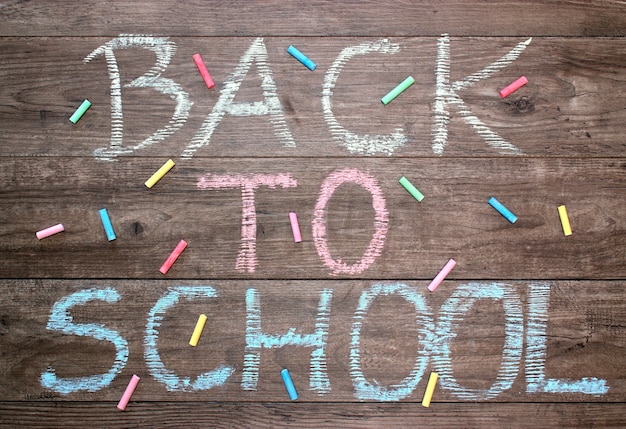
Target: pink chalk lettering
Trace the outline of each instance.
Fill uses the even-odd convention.
[[[215,190],[241,187],[242,197],[242,213],[241,244],[236,263],[236,270],[240,272],[254,273],[257,265],[256,248],[256,234],[257,228],[256,219],[255,190],[261,186],[265,186],[274,189],[278,186],[283,188],[296,187],[298,182],[288,173],[275,175],[263,174],[241,175],[221,175],[207,174],[201,177],[197,183],[197,188],[201,190]]]
[[[358,274],[364,271],[372,265],[383,249],[388,228],[389,217],[382,191],[375,177],[356,169],[339,169],[330,174],[323,183],[316,203],[312,225],[312,234],[318,254],[322,259],[333,275],[342,274]],[[375,211],[375,231],[369,244],[360,261],[352,265],[348,265],[339,258],[333,259],[330,253],[326,236],[326,214],[328,202],[337,188],[344,183],[355,183],[366,189],[372,196],[372,204]]]

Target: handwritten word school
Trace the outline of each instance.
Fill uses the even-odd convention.
[[[185,125],[193,104],[188,94],[178,82],[162,76],[176,52],[176,44],[167,37],[144,35],[122,34],[95,49],[83,59],[86,64],[101,55],[105,58],[110,81],[111,109],[111,138],[109,147],[98,148],[93,152],[97,160],[109,161],[163,141]],[[284,109],[279,97],[270,64],[270,60],[263,38],[255,38],[234,69],[223,81],[217,102],[187,146],[181,154],[181,158],[190,160],[201,148],[209,145],[213,134],[225,115],[242,117],[267,116],[278,140],[284,147],[295,148],[296,143],[285,118]],[[454,82],[450,82],[450,37],[445,33],[438,40],[435,74],[435,97],[433,101],[432,150],[437,155],[443,154],[448,138],[448,125],[450,121],[450,108],[456,109],[461,119],[491,147],[503,154],[520,154],[521,150],[496,133],[473,114],[458,92],[492,76],[516,60],[531,43],[530,38],[519,43],[500,58],[474,73]],[[123,95],[119,67],[115,51],[132,48],[152,50],[156,55],[156,62],[145,74],[126,84],[123,88],[151,88],[175,101],[176,105],[170,121],[139,143],[131,146],[124,145]],[[401,46],[386,39],[382,39],[343,48],[326,72],[321,90],[321,96],[323,115],[333,139],[355,155],[392,155],[394,151],[406,144],[408,140],[401,127],[388,134],[373,134],[361,135],[349,130],[340,123],[333,111],[332,96],[342,69],[354,57],[372,54],[396,54]],[[254,102],[233,102],[242,83],[254,62],[261,82],[263,100]],[[206,82],[208,72],[202,61],[200,70]]]
[[[551,285],[547,283],[532,283],[527,285],[528,294],[525,317],[521,298],[515,286],[501,282],[472,282],[459,285],[449,298],[442,304],[436,318],[422,291],[403,283],[375,283],[361,292],[354,312],[349,339],[349,374],[352,382],[354,397],[359,400],[396,401],[410,397],[430,364],[439,375],[440,386],[458,399],[470,401],[494,399],[512,387],[523,366],[527,393],[576,393],[590,395],[603,395],[610,389],[605,380],[592,377],[565,379],[547,377],[545,371],[547,348],[547,323]],[[291,346],[311,349],[309,367],[309,390],[320,396],[332,393],[332,383],[327,370],[327,345],[329,328],[332,322],[333,288],[320,290],[314,332],[304,332],[296,326],[288,328],[286,333],[267,332],[262,326],[272,317],[272,312],[262,312],[261,299],[262,292],[251,286],[245,293],[246,320],[240,335],[246,339],[242,366],[232,362],[224,363],[194,377],[177,375],[176,368],[168,368],[161,358],[158,346],[161,325],[169,309],[191,301],[220,299],[219,291],[210,285],[169,287],[148,312],[143,343],[144,359],[150,375],[170,392],[206,391],[225,384],[241,367],[241,390],[257,391],[263,349],[275,349]],[[394,296],[403,299],[416,310],[405,316],[414,319],[418,340],[413,367],[405,378],[396,384],[383,385],[365,375],[362,364],[361,351],[362,327],[374,302]],[[59,377],[52,366],[40,375],[41,386],[63,394],[83,391],[93,392],[106,388],[125,367],[129,358],[129,343],[120,333],[99,323],[76,323],[70,313],[76,307],[99,301],[113,306],[122,299],[115,287],[82,289],[58,300],[52,308],[47,325],[48,330],[109,342],[115,346],[115,361],[107,373],[80,377]],[[489,300],[501,304],[504,314],[504,340],[501,358],[496,378],[488,389],[476,389],[463,386],[456,380],[453,362],[452,344],[466,314],[478,300]],[[187,347],[187,339],[181,339],[180,347]]]

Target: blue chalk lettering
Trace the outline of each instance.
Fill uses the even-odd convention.
[[[326,348],[330,316],[332,293],[332,289],[325,289],[321,292],[314,333],[310,334],[296,334],[296,328],[291,327],[286,334],[276,335],[263,333],[261,329],[261,314],[259,294],[255,288],[247,289],[246,298],[247,317],[246,324],[246,342],[242,380],[241,385],[243,390],[256,390],[259,376],[260,354],[262,348],[279,348],[289,345],[304,347],[312,347],[310,366],[310,390],[314,391],[321,395],[331,391],[330,382],[326,365]]]
[[[370,289],[365,291],[361,294],[355,314],[351,336],[350,357],[350,373],[355,391],[355,397],[360,400],[397,401],[411,395],[423,375],[429,359],[429,352],[433,339],[432,328],[434,324],[431,311],[422,295],[415,289],[403,284],[375,284]],[[386,386],[382,386],[375,381],[371,383],[365,377],[361,366],[360,345],[361,330],[363,321],[374,299],[380,295],[387,296],[395,294],[399,295],[414,306],[416,311],[416,323],[418,330],[419,347],[415,364],[409,375],[397,384]]]
[[[460,399],[469,400],[484,400],[494,398],[511,387],[518,374],[522,354],[523,342],[523,318],[521,302],[519,296],[511,285],[500,283],[468,283],[459,286],[448,300],[442,305],[437,323],[437,341],[433,348],[433,365],[438,373],[441,387],[449,390]],[[489,299],[502,301],[505,317],[505,339],[502,359],[496,380],[489,389],[485,390],[465,388],[456,381],[452,367],[450,346],[455,337],[459,321],[478,299]]]
[[[213,298],[219,296],[214,288],[209,286],[180,286],[168,288],[167,292],[161,297],[150,311],[148,317],[144,342],[144,358],[151,374],[156,380],[164,384],[168,391],[184,391],[207,390],[224,384],[234,371],[233,367],[223,366],[201,374],[193,382],[190,377],[178,377],[175,372],[166,368],[160,357],[157,346],[159,331],[163,317],[167,310],[177,304],[181,297],[191,300],[199,298]]]
[[[101,341],[105,340],[113,343],[116,349],[116,356],[112,367],[107,373],[81,377],[75,377],[59,378],[54,368],[50,367],[40,375],[40,382],[43,387],[65,395],[79,391],[95,392],[106,387],[112,382],[116,375],[120,373],[127,363],[129,352],[128,343],[118,332],[107,328],[101,324],[73,324],[73,317],[67,312],[71,308],[78,305],[83,305],[94,300],[112,303],[119,301],[121,295],[113,288],[99,289],[92,288],[79,291],[63,298],[55,303],[52,309],[46,329],[61,332],[67,335],[73,335],[91,337]]]
[[[547,344],[546,333],[550,291],[550,283],[529,284],[528,324],[526,338],[527,345],[525,371],[527,386],[527,393],[579,393],[599,396],[607,393],[609,388],[605,380],[592,377],[586,377],[579,380],[570,380],[550,378],[545,377],[545,364]]]

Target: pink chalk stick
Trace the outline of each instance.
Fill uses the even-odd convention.
[[[208,88],[211,89],[215,86],[214,82],[207,69],[199,53],[194,55],[193,54],[193,59],[200,73]]]
[[[140,377],[134,374],[133,375],[124,393],[117,406],[118,409],[124,411],[131,397],[132,396],[137,385],[140,380]]]
[[[43,230],[36,232],[36,235],[39,240],[64,231],[64,227],[63,224],[58,224],[53,226],[52,226]]]
[[[293,235],[295,243],[296,242],[301,242],[302,240],[301,234],[298,221],[297,214],[294,212],[290,212],[289,215]]]
[[[183,251],[187,247],[187,243],[185,240],[181,240],[160,268],[160,272],[165,275],[169,270],[173,264],[178,258]]]
[[[428,290],[432,292],[436,289],[455,266],[457,262],[453,259],[450,259],[445,265],[439,273],[431,282],[428,286]]]
[[[517,90],[528,82],[527,78],[524,76],[522,76],[516,80],[512,83],[510,84],[500,91],[500,95],[502,99],[506,97]]]

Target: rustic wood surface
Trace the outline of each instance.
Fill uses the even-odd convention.
[[[621,1],[402,1],[216,2],[42,1],[3,1],[0,14],[0,314],[0,427],[626,427],[626,159],[626,5]],[[314,347],[292,344],[325,329],[323,356],[330,386],[324,395],[313,389]],[[238,115],[226,113],[203,146],[189,151],[244,67],[233,103],[241,106]],[[250,181],[261,175],[286,179],[290,185],[259,186],[254,189],[254,209],[250,212],[250,192],[235,184],[219,190],[201,184],[231,176]],[[233,370],[220,384],[201,390],[186,384],[169,389],[157,369],[161,363],[167,377],[191,380],[212,369]],[[347,132],[359,136],[391,136],[395,131],[406,138],[397,148],[366,151],[341,137]],[[266,342],[260,349],[257,386],[244,389],[245,379],[257,320]],[[77,388],[79,379],[110,371],[122,341],[129,354],[111,380],[96,388]],[[172,120],[178,101],[154,88],[156,81],[186,93],[189,116]],[[159,48],[96,49],[133,35],[159,41]],[[245,231],[253,231],[256,261],[243,270],[238,264]],[[409,74],[416,83],[386,107],[379,99]],[[125,412],[115,407],[133,373],[143,377]],[[190,244],[165,277],[158,269],[181,238]],[[450,257],[458,264],[434,293],[425,288]],[[217,86],[208,91],[191,59],[200,52]],[[430,370],[441,374],[430,408],[420,405]],[[359,371],[371,388],[405,392],[393,403],[393,394],[360,397]],[[170,157],[177,165],[150,190],[143,182]],[[336,188],[321,211],[317,206],[338,182],[337,175],[367,177],[372,188],[347,181]],[[520,218],[512,225],[486,203],[494,195]],[[309,72],[285,51],[293,43],[318,64]],[[301,397],[290,403],[279,373],[288,367]],[[97,213],[107,207],[118,239],[108,243]],[[253,114],[273,95],[285,120]],[[199,313],[209,316],[198,347],[187,345]],[[177,129],[161,141],[131,150],[168,123]],[[529,83],[504,100],[497,92],[523,74]],[[419,204],[397,183],[404,175],[426,195]],[[565,238],[556,210],[566,204],[574,235]],[[304,242],[294,244],[288,213],[297,211]],[[183,287],[215,294],[211,297],[168,299]],[[86,97],[94,104],[76,125],[67,120]],[[114,118],[114,76],[118,71],[123,118]],[[38,241],[34,232],[61,222],[65,232]],[[51,372],[71,385],[70,391],[44,384],[43,375]],[[107,291],[109,298],[71,301],[87,291]],[[111,149],[116,123],[123,123],[121,150]],[[364,258],[371,239],[379,231],[379,250]],[[538,392],[532,384],[538,370],[547,379]],[[446,144],[435,151],[434,139],[447,130]],[[247,55],[252,46],[262,47],[267,57]],[[247,206],[255,228],[241,225]],[[389,51],[362,53],[373,44]],[[320,310],[323,296],[329,297],[327,314]],[[486,130],[498,135],[490,141],[479,134]],[[354,268],[335,272],[332,263]],[[159,55],[171,56],[158,70]]]

